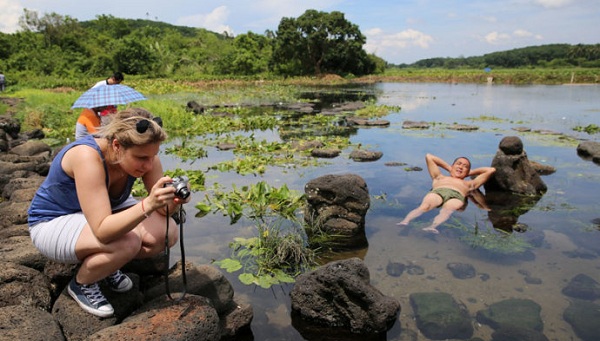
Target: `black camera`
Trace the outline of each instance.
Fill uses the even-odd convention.
[[[184,176],[173,177],[171,183],[165,184],[175,188],[175,196],[176,196],[182,199],[185,199],[189,197],[191,193],[188,187],[189,180],[188,177]]]

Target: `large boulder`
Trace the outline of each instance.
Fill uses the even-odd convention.
[[[580,143],[577,147],[577,154],[584,159],[591,160],[595,163],[600,164],[600,142],[592,141],[585,141]]]
[[[515,136],[510,136],[502,139],[499,145],[499,148],[491,164],[496,170],[492,177],[484,185],[486,191],[506,191],[514,193],[529,195],[539,195],[546,192],[547,187],[536,170],[529,161],[520,138]]]
[[[395,298],[386,296],[370,284],[370,274],[363,261],[357,258],[328,263],[314,271],[300,275],[297,279],[294,287],[290,293],[293,318],[300,318],[309,325],[313,325],[334,329],[329,330],[335,334],[340,330],[347,330],[355,334],[377,334],[384,333],[392,327],[396,320],[400,309],[400,304]]]
[[[168,340],[177,341],[196,340],[217,341],[221,339],[218,314],[207,298],[194,295],[188,295],[178,302],[171,301],[164,297],[160,297],[150,302],[141,309],[125,319],[122,323],[102,329],[91,335],[88,339],[101,341],[124,340]]]
[[[0,326],[2,326],[2,334],[1,338],[5,340],[34,340],[57,341],[64,341],[65,339],[59,325],[49,312],[26,305],[12,305],[0,308]]]
[[[364,247],[367,243],[364,227],[366,214],[370,206],[370,198],[366,182],[360,176],[353,174],[343,174],[341,175],[326,175],[309,181],[305,186],[305,192],[308,204],[305,209],[305,221],[309,224],[319,226],[322,231],[329,235],[335,235],[344,237],[344,245],[339,248],[357,248]]]

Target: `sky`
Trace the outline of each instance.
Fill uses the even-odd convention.
[[[441,57],[467,57],[524,47],[558,43],[575,44],[600,44],[600,0],[325,0],[241,0],[219,1],[195,0],[111,0],[93,1],[71,0],[0,0],[0,32],[13,33],[19,30],[18,20],[24,9],[36,11],[40,16],[46,13],[55,13],[82,21],[91,20],[102,14],[122,18],[155,20],[176,25],[203,28],[219,33],[226,32],[235,35],[251,32],[261,34],[268,30],[275,31],[282,18],[297,18],[309,9],[325,12],[338,11],[344,13],[346,20],[358,26],[367,40],[364,49],[394,64],[410,64],[422,59]]]

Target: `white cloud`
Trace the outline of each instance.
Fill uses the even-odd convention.
[[[510,35],[505,33],[500,33],[495,31],[487,34],[484,38],[485,41],[491,44],[500,44],[502,43],[510,40]]]
[[[533,36],[533,33],[530,32],[522,29],[518,29],[513,32],[513,34],[514,36],[519,37],[529,37]]]
[[[366,34],[367,38],[367,42],[371,41],[371,45],[376,45],[384,47],[396,47],[417,46],[426,49],[433,40],[431,36],[415,30],[409,29],[399,32],[391,34],[386,34],[380,29],[376,28],[368,30]]]
[[[368,53],[373,53],[381,57],[386,58],[397,57],[402,55],[401,50],[405,51],[415,46],[422,49],[428,49],[430,45],[434,40],[432,36],[426,34],[413,29],[409,29],[395,33],[385,33],[381,28],[374,28],[366,31],[364,33],[367,38],[367,42],[364,47]]]
[[[180,25],[194,27],[199,27],[204,28],[211,31],[219,33],[226,32],[231,35],[234,33],[230,26],[225,23],[228,19],[230,13],[229,9],[225,6],[219,6],[209,13],[207,14],[199,14],[181,17],[177,20],[177,24]]]
[[[514,31],[513,30],[512,34],[497,32],[496,31],[488,33],[484,38],[487,43],[495,45],[499,44],[503,44],[520,39],[527,39],[532,38],[538,40],[542,40],[544,36],[537,34],[533,33],[523,29],[518,29]]]
[[[0,32],[7,33],[12,33],[16,32],[19,28],[18,21],[23,12],[23,8],[18,1],[12,0],[0,0],[0,8],[3,10],[0,10]]]
[[[558,8],[566,6],[573,2],[573,0],[534,0],[535,3],[542,6],[546,8]]]

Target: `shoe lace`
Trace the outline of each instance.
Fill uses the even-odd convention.
[[[124,278],[124,277],[123,273],[119,270],[116,271],[116,272],[108,276],[106,279],[109,283],[110,285],[114,287],[118,287],[118,286]]]
[[[93,284],[86,285],[82,285],[81,288],[82,293],[84,294],[90,303],[91,304],[97,307],[101,305],[106,302],[107,302],[106,299],[100,290],[100,289],[97,283],[93,283]]]

